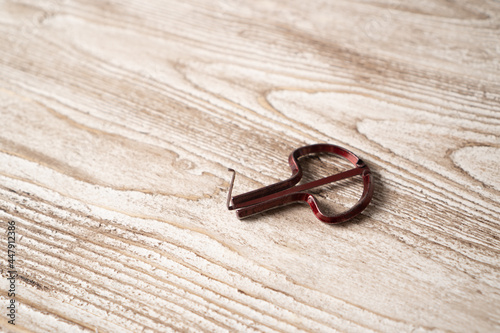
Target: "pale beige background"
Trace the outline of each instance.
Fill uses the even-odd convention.
[[[6,332],[79,332],[203,331],[212,332],[428,332],[500,332],[500,61],[500,3],[496,1],[252,1],[18,1],[0,0],[0,218],[3,231],[12,219],[17,223],[17,300],[21,303],[14,328],[1,310],[0,325]],[[230,166],[238,171],[234,194],[242,193],[288,177],[287,155],[296,147],[320,142],[342,145],[360,155],[374,171],[376,189],[372,204],[357,220],[341,226],[328,226],[316,220],[307,205],[296,205],[241,222],[225,206]],[[359,193],[359,183],[347,182],[315,192],[329,210],[346,209]],[[335,160],[323,158],[305,161],[311,175],[327,175],[341,165]],[[0,304],[7,304],[6,237],[1,237],[0,261],[2,269]]]

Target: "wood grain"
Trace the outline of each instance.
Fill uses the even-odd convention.
[[[500,4],[496,1],[425,1],[409,4],[399,1],[160,1],[0,0],[0,222],[6,232],[8,221],[15,221],[17,229],[17,325],[12,326],[2,310],[0,328],[13,332],[201,332],[370,332],[500,332]],[[337,144],[355,152],[369,164],[375,175],[375,196],[370,206],[351,223],[331,227],[316,220],[307,205],[291,205],[240,222],[225,206],[230,167],[237,170],[235,195],[284,179],[289,175],[287,156],[294,148],[318,142]],[[329,211],[348,209],[362,191],[359,179],[314,191]],[[342,162],[324,155],[303,160],[309,180],[345,167]],[[0,304],[7,305],[7,236],[0,238],[2,270]]]

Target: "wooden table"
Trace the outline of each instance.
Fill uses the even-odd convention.
[[[0,2],[0,130],[1,310],[0,327],[9,332],[162,332],[166,331],[249,332],[374,332],[500,332],[500,3],[496,1],[374,1],[161,1],[5,0]],[[286,159],[293,149],[313,143],[328,143],[342,146],[361,156],[374,172],[375,195],[369,207],[350,223],[334,226],[318,222],[307,205],[295,204],[240,221],[225,205],[230,176],[227,167],[236,169],[235,195],[286,179],[290,173]],[[330,213],[345,210],[358,199],[362,183],[354,179],[312,191]],[[343,162],[327,154],[302,159],[308,181],[344,168]],[[13,299],[15,327],[7,315]],[[8,254],[9,232],[16,237]],[[8,281],[13,267],[18,276]],[[13,282],[15,297],[8,294]]]

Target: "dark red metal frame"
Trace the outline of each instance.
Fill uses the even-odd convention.
[[[328,144],[316,144],[299,148],[292,152],[289,157],[289,164],[292,171],[292,176],[286,180],[243,194],[231,197],[235,176],[235,170],[229,169],[233,174],[230,185],[228,195],[227,206],[229,210],[236,210],[237,216],[241,219],[276,207],[295,202],[303,201],[308,203],[317,218],[325,223],[336,224],[345,222],[359,214],[367,207],[371,200],[373,195],[373,188],[371,172],[367,165],[353,153],[339,146]],[[356,176],[361,175],[363,179],[364,189],[360,200],[350,209],[340,214],[329,216],[324,215],[321,211],[314,196],[304,191],[323,185]],[[356,167],[350,170],[333,175],[303,184],[295,186],[299,182],[302,177],[303,173],[298,161],[300,157],[318,153],[329,153],[343,157],[352,163]]]

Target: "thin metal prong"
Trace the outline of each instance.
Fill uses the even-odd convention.
[[[228,192],[227,203],[227,207],[230,211],[231,210],[235,208],[232,206],[230,206],[230,204],[232,197],[232,192],[234,184],[235,177],[236,173],[234,169],[228,168],[228,172],[229,171],[233,173],[229,188]]]

